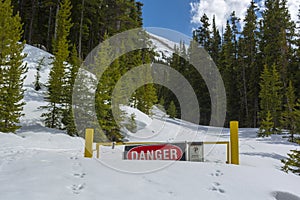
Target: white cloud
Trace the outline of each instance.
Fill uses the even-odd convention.
[[[298,21],[298,17],[297,17],[300,4],[300,0],[289,0],[288,3],[289,10],[291,15],[292,20],[296,21],[294,22]]]
[[[221,31],[222,27],[226,25],[226,22],[232,12],[235,11],[237,17],[241,18],[241,22],[243,22],[244,17],[246,13],[247,9],[250,4],[250,0],[198,0],[198,2],[194,2],[190,3],[191,9],[191,13],[192,17],[191,19],[191,23],[197,26],[199,26],[200,22],[200,18],[205,12],[211,21],[212,20],[214,14],[216,17],[216,24]],[[295,22],[297,20],[297,16],[300,3],[300,0],[290,0],[288,1],[288,5],[291,15],[292,18]],[[263,0],[259,1],[259,6],[262,10],[264,4]]]

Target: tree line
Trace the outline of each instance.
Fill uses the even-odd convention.
[[[25,78],[26,66],[22,66],[22,59],[27,55],[21,55],[25,42],[31,44],[38,44],[44,47],[54,55],[47,85],[47,91],[45,95],[46,106],[40,107],[44,112],[42,116],[47,127],[66,130],[69,135],[76,136],[83,136],[84,132],[77,132],[72,105],[72,95],[74,83],[83,58],[95,47],[101,42],[113,35],[130,29],[142,27],[142,4],[133,0],[94,0],[72,1],[68,0],[54,1],[14,1],[6,0],[1,2],[1,9],[6,11],[1,13],[2,22],[0,33],[4,42],[1,45],[0,51],[1,55],[1,89],[1,117],[0,132],[14,132],[21,127],[17,125],[22,114],[22,110],[25,103],[22,100],[24,95],[23,82]],[[155,56],[153,50],[142,49],[123,55],[114,61],[104,73],[96,89],[96,115],[104,133],[99,133],[98,135],[104,134],[110,140],[118,141],[122,139],[121,128],[114,118],[111,108],[112,104],[111,99],[114,86],[122,75],[134,67],[153,61]],[[136,90],[130,100],[130,105],[135,107],[148,114],[157,100],[155,85],[149,84]],[[106,55],[96,55],[95,60],[100,64],[105,63],[107,59],[112,56],[108,45]],[[34,88],[39,91],[39,73],[37,73]],[[125,113],[120,111],[120,118],[126,118]],[[147,39],[141,42],[149,43]],[[146,34],[143,30],[140,34]],[[122,49],[122,44],[118,44]],[[25,41],[20,43],[17,41]]]
[[[69,135],[84,136],[84,130],[78,132],[74,123],[74,115],[72,105],[72,97],[74,84],[81,61],[79,56],[80,52],[79,46],[84,47],[76,42],[72,44],[72,27],[76,25],[73,19],[72,4],[70,0],[63,0],[60,4],[56,21],[56,37],[53,38],[52,47],[54,56],[53,67],[50,73],[47,95],[45,99],[49,105],[42,107],[47,111],[42,115],[45,119],[45,125],[52,128],[66,129]],[[103,130],[96,130],[96,139],[100,140],[105,136],[108,140],[115,141],[120,141],[125,136],[121,132],[122,124],[117,122],[122,120],[127,117],[124,112],[118,108],[118,114],[117,118],[113,116],[112,107],[112,97],[114,87],[120,78],[128,71],[135,67],[147,63],[151,63],[154,57],[153,51],[144,49],[134,51],[121,56],[111,63],[108,62],[109,58],[113,57],[116,52],[112,52],[111,45],[116,45],[122,48],[126,45],[133,45],[128,40],[126,44],[108,44],[104,47],[105,51],[101,51],[94,56],[95,64],[99,66],[110,66],[103,74],[97,85],[95,97],[95,106],[98,122]],[[142,27],[141,4],[132,0],[101,1],[97,6],[106,18],[100,18],[98,24],[103,30],[95,30],[94,33],[101,34],[97,38],[98,43],[118,33],[128,30]],[[136,90],[129,101],[130,105],[148,114],[156,101],[156,92],[154,86],[150,84],[142,87]],[[96,69],[96,76],[101,70]],[[149,41],[140,41],[136,39],[137,41],[146,43]],[[140,34],[146,34],[142,30]],[[81,111],[86,112],[86,110]]]
[[[215,23],[215,16],[211,21],[205,13],[200,20],[201,26],[193,32],[193,39],[203,48],[207,51],[221,72],[225,85],[227,97],[226,125],[232,120],[238,120],[242,127],[260,127],[260,135],[264,136],[285,129],[291,130],[292,140],[295,133],[299,132],[298,116],[299,104],[298,99],[300,92],[300,72],[299,67],[300,55],[299,22],[292,22],[286,0],[279,0],[273,1],[265,0],[265,11],[260,12],[255,1],[251,1],[245,17],[242,21],[232,12],[221,34]],[[143,23],[142,14],[142,3],[132,0],[86,0],[76,1],[72,0],[50,1],[45,0],[17,1],[13,0],[4,2],[10,5],[10,18],[17,18],[19,28],[14,28],[19,34],[13,41],[25,41],[30,44],[41,44],[54,54],[53,67],[50,73],[47,93],[45,99],[50,104],[43,108],[47,110],[43,115],[47,127],[66,129],[70,135],[77,135],[73,119],[71,94],[78,68],[86,54],[102,41],[111,36],[129,29],[142,27]],[[137,65],[154,62],[155,56],[153,50],[141,50],[136,52],[131,52],[117,59],[105,74],[102,81],[107,83],[99,86],[96,98],[101,102],[98,106],[100,123],[111,131],[117,124],[110,122],[113,120],[108,99],[111,97],[112,87],[123,74]],[[199,101],[201,114],[200,124],[208,124],[210,120],[211,104],[208,89],[203,79],[188,62],[188,58],[193,54],[193,49],[198,47],[181,43],[175,50],[174,56],[166,59],[169,65],[187,77],[194,89]],[[133,105],[146,113],[150,113],[150,108],[158,99],[172,117],[180,117],[179,106],[176,98],[172,92],[161,86],[147,85],[137,91],[131,101]],[[23,66],[19,74],[19,101],[23,94],[21,84],[26,70]],[[116,138],[120,139],[119,128],[115,128]],[[98,55],[105,60],[105,56],[111,56],[108,51],[108,55]],[[18,43],[21,52],[24,44]],[[19,51],[18,65],[22,57]],[[108,109],[104,113],[99,110]],[[2,53],[4,61],[6,56]],[[240,28],[243,21],[244,27]]]
[[[142,13],[142,3],[131,0],[71,0],[71,14],[72,24],[69,36],[70,43],[75,45],[77,49],[79,58],[83,58],[96,46],[103,40],[106,33],[110,36],[123,30],[127,30],[131,26],[136,26],[142,23],[142,19],[140,17]],[[23,33],[22,38],[29,44],[39,44],[44,46],[49,52],[53,52],[53,40],[57,38],[58,17],[61,7],[62,0],[56,0],[52,1],[48,0],[12,0],[12,4],[14,9],[14,14],[19,13],[23,26],[24,33]]]
[[[265,0],[265,10],[260,12],[254,0],[252,0],[248,8],[244,19],[239,19],[234,12],[232,12],[222,32],[216,27],[215,16],[211,19],[205,14],[201,17],[200,22],[201,26],[193,31],[193,38],[200,46],[206,50],[214,61],[222,76],[225,85],[227,98],[227,110],[225,126],[229,126],[229,121],[234,120],[240,121],[240,127],[260,127],[259,135],[264,136],[284,130],[290,130],[292,140],[294,141],[294,133],[300,133],[300,116],[299,112],[300,80],[300,22],[295,22],[291,20],[286,0]],[[175,53],[166,63],[180,72],[189,80],[195,91],[200,105],[201,118],[200,124],[209,124],[211,111],[211,104],[208,89],[203,79],[191,65],[188,61],[192,54],[194,46],[181,43],[179,46],[175,47]],[[179,111],[179,104],[173,94],[164,88],[158,89],[158,96],[166,107],[175,101],[177,111]],[[176,116],[181,116],[178,112]]]

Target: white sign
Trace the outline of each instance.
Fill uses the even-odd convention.
[[[199,142],[194,142],[196,143],[190,143],[189,148],[189,161],[202,162],[204,161],[203,148],[203,143]]]

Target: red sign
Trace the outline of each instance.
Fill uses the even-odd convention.
[[[180,160],[183,155],[182,149],[177,146],[169,144],[163,144],[161,145],[138,146],[131,149],[127,152],[127,159],[130,160]]]

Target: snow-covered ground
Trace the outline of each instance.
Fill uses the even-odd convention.
[[[37,92],[33,89],[34,76],[36,72],[36,66],[42,57],[45,57],[45,64],[41,71],[41,82],[46,83],[50,69],[51,55],[34,47],[26,46],[24,51],[29,54],[25,61],[30,69],[24,86],[26,88],[25,97],[26,105],[24,111],[26,115],[20,120],[23,127],[17,134],[8,134],[0,133],[0,200],[54,200],[59,199],[66,200],[123,199],[127,200],[138,199],[148,200],[157,199],[173,199],[246,200],[300,200],[300,177],[292,174],[286,174],[280,170],[282,165],[280,161],[292,149],[300,149],[298,145],[287,142],[282,136],[276,135],[269,138],[256,138],[256,129],[240,129],[239,135],[240,161],[240,166],[226,164],[226,145],[205,145],[204,152],[205,162],[137,161],[122,160],[123,147],[119,146],[114,149],[110,147],[102,147],[100,159],[83,158],[84,142],[83,138],[70,137],[61,131],[44,128],[40,116],[43,111],[38,108],[45,104],[43,97],[44,89]],[[124,107],[128,114],[135,113],[139,128],[137,133],[128,133],[126,138],[130,141],[161,141],[165,142],[182,141],[229,141],[229,130],[225,129],[219,133],[206,133],[207,127],[192,124],[175,119],[170,119],[156,107],[153,111],[153,116],[148,116],[130,107]]]

